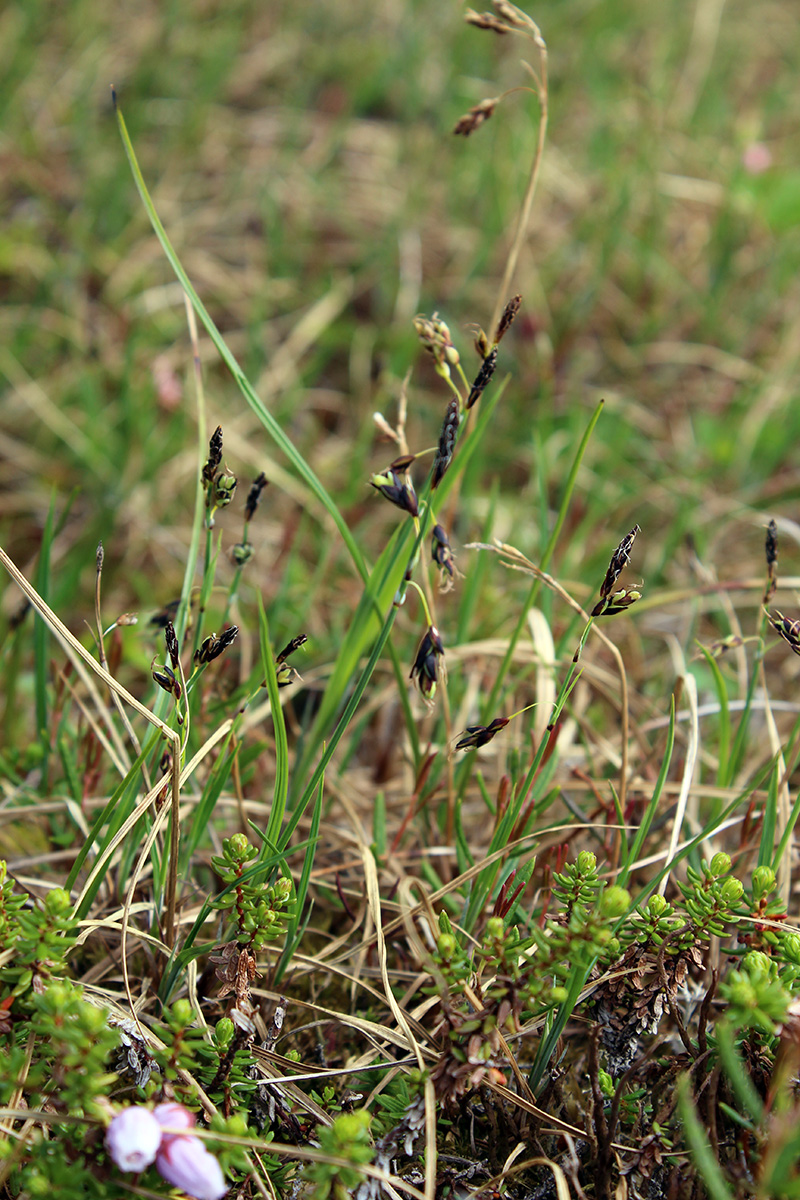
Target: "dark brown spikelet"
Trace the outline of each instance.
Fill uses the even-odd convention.
[[[522,296],[517,294],[508,301],[498,322],[497,330],[495,334],[494,343],[496,346],[503,338],[513,322],[518,312],[522,302]]]
[[[495,345],[485,357],[482,365],[471,387],[465,408],[470,409],[477,401],[490,382],[496,368],[498,352]]]
[[[442,672],[443,664],[440,666],[439,660],[444,658],[444,647],[438,631],[435,626],[430,625],[427,630],[418,649],[416,657],[410,673],[411,679],[416,678],[416,682],[423,697],[430,702],[433,698]]]
[[[625,610],[641,598],[643,592],[634,588],[621,588],[599,601],[592,611],[591,616],[609,616],[616,615]]]
[[[306,634],[301,634],[293,637],[276,658],[276,663],[281,664],[292,654],[308,641]]]
[[[406,483],[397,471],[391,468],[386,472],[373,475],[370,480],[371,485],[383,495],[389,501],[414,517],[418,516],[419,509],[416,495],[413,485],[409,479]]]
[[[165,607],[150,618],[149,624],[157,628],[165,629],[167,624],[176,616],[180,603],[179,598],[168,603]]]
[[[439,440],[437,452],[433,463],[431,487],[435,490],[442,480],[452,459],[457,432],[460,422],[459,400],[453,396],[448,405]]]
[[[498,15],[512,26],[521,29],[528,29],[528,24],[524,18],[524,14],[507,0],[492,0],[493,6]]]
[[[156,669],[153,665],[155,658],[151,663],[151,674],[154,681],[164,690],[172,694],[177,702],[180,700],[182,693],[181,684],[170,667],[166,666]]]
[[[167,620],[165,627],[165,635],[166,647],[173,668],[177,670],[179,663],[179,647],[178,640],[174,626],[171,620]]]
[[[466,12],[464,16],[465,22],[478,28],[489,30],[501,35],[504,35],[510,32],[509,27],[493,14],[486,12],[480,14],[471,9]]]
[[[777,526],[775,520],[771,519],[767,526],[765,546],[767,569],[767,581],[763,598],[763,605],[768,604],[775,592],[777,585],[777,569],[778,555]]]
[[[209,458],[203,468],[202,475],[203,483],[210,484],[213,480],[222,459],[222,451],[223,439],[221,426],[217,426],[216,430],[212,435],[209,444]]]
[[[492,740],[495,735],[508,724],[510,719],[506,718],[494,718],[487,727],[477,726],[467,727],[464,734],[456,744],[456,750],[470,749],[482,747]]]
[[[452,578],[454,574],[454,563],[448,535],[441,525],[437,524],[433,527],[431,548],[432,558],[437,565]]]
[[[791,620],[785,617],[778,609],[773,612],[767,614],[769,622],[775,631],[787,642],[794,653],[800,656],[800,619]]]
[[[226,629],[217,637],[214,633],[206,638],[194,655],[194,661],[198,664],[208,664],[222,654],[233,642],[238,634],[238,627],[234,625]]]
[[[453,130],[454,135],[468,136],[477,129],[492,116],[499,101],[499,97],[485,99],[471,109],[459,119]]]
[[[610,594],[620,574],[629,561],[633,544],[640,530],[638,523],[621,541],[612,555],[600,592],[601,599],[605,600]]]
[[[407,472],[410,466],[415,462],[416,458],[415,454],[408,454],[396,458],[390,465],[390,470],[397,472],[403,473]]]
[[[99,540],[96,553],[96,570],[99,575],[102,571],[104,560],[104,549],[102,541]]]
[[[245,521],[249,523],[252,519],[259,502],[262,492],[268,483],[265,473],[261,472],[253,483],[248,494],[245,507]]]

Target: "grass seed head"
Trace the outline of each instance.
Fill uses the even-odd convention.
[[[508,301],[500,317],[494,339],[494,344],[497,345],[503,338],[513,322],[519,310],[522,300],[522,296],[518,293]]]
[[[443,676],[444,668],[444,647],[439,633],[435,626],[431,625],[427,629],[418,649],[416,657],[409,676],[415,680],[422,695],[428,702],[433,700],[439,680]]]
[[[217,475],[210,490],[210,504],[217,508],[221,508],[230,504],[237,486],[237,477],[227,469]]]
[[[173,624],[171,620],[167,620],[165,627],[165,635],[166,647],[173,669],[177,669],[179,665],[179,645],[177,635]]]
[[[500,35],[504,35],[511,32],[508,26],[493,14],[486,12],[480,14],[469,8],[464,16],[465,22],[478,28],[492,31]]]
[[[490,382],[496,368],[498,352],[496,345],[489,350],[473,383],[465,406],[468,410],[474,405]]]
[[[473,107],[465,114],[460,117],[453,130],[453,134],[467,137],[476,130],[492,116],[499,102],[500,97],[486,98]]]
[[[173,695],[176,701],[180,700],[182,693],[181,684],[170,667],[166,666],[156,669],[153,665],[156,660],[155,656],[151,663],[151,674],[154,681],[164,690]]]
[[[482,747],[492,740],[497,733],[509,723],[510,718],[495,718],[486,726],[468,726],[456,745],[456,750],[462,750]]]
[[[794,653],[800,656],[800,619],[792,620],[786,617],[777,609],[767,614],[769,622],[775,631],[787,642]]]
[[[268,483],[265,473],[261,472],[253,483],[248,494],[245,507],[245,521],[249,523],[252,519],[259,502],[262,492]]]
[[[202,475],[202,480],[206,485],[210,485],[213,481],[222,459],[222,427],[218,425],[209,442],[209,458],[203,468]]]
[[[767,568],[767,581],[763,598],[763,605],[769,604],[777,588],[777,571],[778,553],[777,526],[774,519],[770,519],[766,529],[765,549]]]
[[[414,318],[414,327],[423,346],[434,358],[436,372],[445,378],[450,378],[450,367],[458,364],[460,360],[459,354],[452,341],[449,328],[435,311],[431,318],[421,314]]]
[[[404,481],[396,470],[389,468],[387,472],[374,474],[369,481],[371,485],[393,504],[416,518],[419,512],[417,499],[413,485],[410,479]]]
[[[455,570],[452,552],[447,533],[442,526],[437,524],[432,530],[431,555],[433,560],[442,570],[443,576],[446,572],[451,581]]]
[[[232,625],[217,637],[215,633],[207,637],[195,653],[194,658],[195,664],[208,664],[222,654],[233,642],[239,633],[238,626]]]
[[[276,658],[276,663],[281,664],[292,654],[308,641],[307,635],[303,633],[292,638]]]
[[[230,555],[233,562],[237,567],[242,567],[249,563],[254,556],[255,550],[253,544],[248,541],[244,541],[240,543],[237,543],[231,548]]]
[[[449,402],[440,435],[437,452],[433,464],[431,485],[432,489],[436,489],[442,480],[452,459],[456,436],[460,421],[460,407],[458,397],[453,397]]]
[[[592,611],[591,616],[609,616],[616,615],[625,610],[641,598],[642,594],[640,590],[632,588],[621,588],[599,601]]]
[[[601,601],[606,599],[612,591],[620,574],[629,561],[633,544],[640,528],[637,524],[621,541],[612,555],[600,592]]]

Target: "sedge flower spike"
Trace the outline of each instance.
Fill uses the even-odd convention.
[[[216,1158],[206,1148],[200,1139],[192,1135],[165,1136],[155,1161],[157,1169],[166,1182],[181,1189],[195,1200],[221,1200],[228,1190],[221,1168]]]
[[[121,1171],[141,1172],[155,1161],[162,1139],[162,1129],[160,1123],[149,1109],[141,1106],[133,1106],[122,1111],[113,1118],[106,1132],[106,1146],[113,1161]]]

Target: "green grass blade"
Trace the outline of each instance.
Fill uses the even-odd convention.
[[[257,395],[199,297],[184,270],[155,209],[135,154],[122,113],[114,97],[117,120],[120,134],[137,188],[155,233],[174,272],[222,359],[226,364],[250,408],[331,518],[343,539],[359,575],[366,581],[367,570],[360,551],[335,502],[305,459]]]

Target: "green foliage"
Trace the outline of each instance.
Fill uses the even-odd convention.
[[[373,1152],[369,1134],[370,1116],[366,1109],[338,1115],[330,1126],[321,1126],[318,1132],[321,1152],[325,1155],[346,1160],[346,1164],[317,1161],[305,1165],[301,1174],[309,1186],[309,1196],[314,1200],[347,1200],[366,1176],[361,1167],[372,1160]]]
[[[236,939],[239,945],[258,951],[268,942],[278,939],[286,931],[283,919],[292,896],[292,880],[282,877],[272,884],[267,884],[260,878],[263,874],[257,851],[242,834],[236,834],[223,841],[223,854],[212,859],[212,864],[226,886],[226,891],[212,902],[212,908],[222,911],[233,911],[236,923]]]

